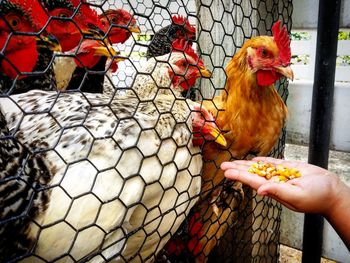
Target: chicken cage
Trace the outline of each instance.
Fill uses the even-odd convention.
[[[252,190],[223,177],[220,167],[222,161],[249,158],[260,153],[253,149],[236,156],[226,147],[225,130],[215,123],[222,109],[214,103],[215,96],[229,93],[226,87],[229,76],[226,66],[247,41],[255,36],[276,34],[272,28],[278,20],[291,31],[292,1],[253,0],[241,1],[219,0],[30,0],[1,0],[0,5],[1,132],[0,145],[0,262],[277,262],[279,253],[279,234],[281,207],[271,199],[259,197]],[[283,127],[269,155],[283,159],[285,132]],[[280,77],[275,86],[284,102],[288,96],[288,80]],[[207,157],[204,153],[214,147],[217,152]],[[204,108],[211,103],[215,110]]]

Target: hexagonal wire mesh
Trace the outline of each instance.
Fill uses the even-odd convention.
[[[1,44],[1,171],[0,176],[1,202],[1,262],[24,260],[51,262],[57,260],[64,262],[80,261],[103,262],[111,260],[133,262],[154,260],[176,262],[273,262],[277,262],[280,218],[281,207],[270,199],[257,197],[254,193],[236,183],[221,181],[213,182],[208,195],[199,199],[202,203],[196,203],[200,195],[202,167],[201,148],[192,145],[195,118],[208,113],[189,100],[185,100],[172,85],[179,75],[187,77],[192,65],[200,66],[193,52],[183,50],[173,62],[171,57],[160,58],[158,62],[147,62],[147,48],[155,39],[154,34],[171,23],[173,15],[183,15],[197,28],[192,46],[203,60],[205,66],[213,72],[213,78],[200,78],[193,89],[184,93],[186,97],[199,102],[213,100],[214,96],[225,91],[226,78],[225,67],[247,39],[257,35],[270,34],[273,23],[279,19],[291,29],[292,0],[277,1],[179,0],[140,1],[116,0],[87,2],[99,14],[108,14],[107,10],[122,8],[132,13],[142,33],[123,40],[112,41],[113,28],[130,29],[133,22],[129,18],[123,27],[109,17],[101,25],[104,34],[93,27],[85,19],[91,15],[83,9],[88,5],[79,1],[58,0],[41,2],[51,16],[43,22],[35,16],[35,3],[29,8],[31,0],[8,0],[1,3],[3,38]],[[270,155],[283,158],[285,134],[284,129]],[[66,53],[55,52],[49,47],[54,41],[48,37],[46,31],[55,35]],[[285,102],[288,95],[287,81],[283,79],[276,87]],[[180,73],[173,69],[182,58],[186,52],[186,70]],[[166,48],[166,42],[170,42],[171,29],[167,28],[161,35],[166,36],[157,48]],[[11,57],[13,49],[20,49],[21,44],[24,50],[21,59]],[[97,60],[90,61],[86,56],[92,49]],[[54,33],[65,28],[67,34],[60,37]],[[106,35],[120,53],[114,54]],[[33,30],[36,22],[47,31]],[[27,92],[32,89],[50,90],[46,92]],[[216,163],[213,172],[218,174],[219,168]],[[189,31],[182,36],[188,40]],[[70,81],[64,74],[73,75]],[[27,41],[15,42],[21,38]]]

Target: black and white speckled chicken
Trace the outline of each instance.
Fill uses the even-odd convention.
[[[26,231],[32,219],[45,211],[46,206],[48,199],[49,191],[43,191],[50,179],[49,171],[40,155],[41,154],[34,154],[25,146],[21,144],[13,137],[8,128],[7,122],[2,112],[0,111],[0,205],[0,262],[18,261],[24,255],[29,252],[32,247],[35,240],[26,235]],[[37,48],[38,41],[35,36],[13,35],[9,41],[8,40],[14,29],[21,32],[39,32],[45,21],[45,12],[36,0],[11,0],[0,2],[0,14],[2,18],[0,22],[0,48],[3,52],[4,56],[0,62],[1,75],[0,90],[2,94],[12,88],[14,83],[14,79],[18,79],[25,80],[26,77],[18,74],[22,72],[32,72],[40,56],[37,51],[42,49]],[[24,60],[23,54],[27,54]]]
[[[37,199],[35,205],[45,207],[38,214],[28,215],[29,223],[25,231],[20,233],[28,239],[35,239],[35,247],[31,249],[32,253],[27,260],[43,260],[52,261],[58,259],[62,262],[79,261],[104,262],[113,258],[118,261],[138,261],[152,258],[175,232],[196,201],[201,187],[201,178],[202,160],[199,147],[193,145],[193,136],[191,131],[195,130],[206,138],[216,139],[219,143],[224,143],[223,137],[216,128],[213,120],[209,113],[197,103],[183,99],[178,99],[173,93],[164,91],[171,88],[176,91],[188,87],[194,77],[198,78],[207,71],[192,51],[187,51],[186,56],[180,52],[172,52],[169,62],[156,67],[154,72],[158,71],[156,82],[151,78],[149,83],[144,82],[144,94],[155,94],[158,88],[155,83],[164,83],[163,92],[158,92],[153,101],[142,99],[142,92],[135,95],[107,97],[101,94],[44,92],[36,90],[0,99],[0,106],[11,132],[15,135],[19,142],[34,152],[39,152],[42,159],[49,172],[48,179],[39,187],[46,195]],[[5,209],[11,210],[16,203],[10,203]],[[199,67],[193,66],[198,63]]]
[[[162,56],[162,55],[170,53],[173,41],[177,39],[186,39],[190,45],[192,41],[196,39],[196,30],[194,26],[190,24],[188,20],[182,16],[178,15],[172,17],[172,23],[156,32],[151,41],[148,47],[146,54],[147,58]]]

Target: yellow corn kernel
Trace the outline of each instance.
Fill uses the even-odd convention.
[[[282,176],[278,176],[278,179],[283,182],[286,182],[288,179],[284,176],[280,175]]]
[[[260,176],[264,176],[262,177],[266,176],[266,172],[264,171],[260,171],[262,170],[258,171],[257,170],[257,174]]]
[[[283,165],[279,165],[275,166],[273,164],[269,163],[265,163],[261,161],[256,162],[258,163],[253,163],[248,170],[248,172],[256,174],[269,180],[271,179],[278,182],[285,182],[292,179],[297,178],[301,176],[301,173],[295,168],[289,168]]]

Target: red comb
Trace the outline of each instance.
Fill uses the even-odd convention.
[[[283,26],[281,30],[281,21],[279,20],[273,25],[272,30],[273,36],[276,43],[279,49],[279,55],[283,65],[289,65],[291,60],[291,55],[290,40],[288,32],[286,26]]]
[[[132,14],[127,11],[124,9],[111,9],[107,10],[100,14],[99,16],[102,17],[109,15],[114,15],[119,17],[128,18],[130,20],[132,18]]]
[[[39,31],[44,27],[48,20],[49,16],[41,5],[37,0],[10,0],[10,2],[16,5],[17,5],[26,13],[33,23],[34,29],[35,30]]]
[[[76,9],[79,5],[79,13],[83,16],[86,23],[87,24],[91,24],[101,28],[101,22],[99,17],[96,11],[90,7],[86,0],[70,0],[70,1],[74,6]]]
[[[193,58],[197,61],[198,61],[198,56],[195,52],[191,45],[190,45],[186,39],[175,39],[172,44],[173,51],[178,51],[183,52],[187,55]]]
[[[192,32],[196,32],[196,31],[195,27],[190,24],[187,18],[184,17],[180,15],[174,16],[172,16],[172,20],[174,24],[183,25],[187,30]]]

